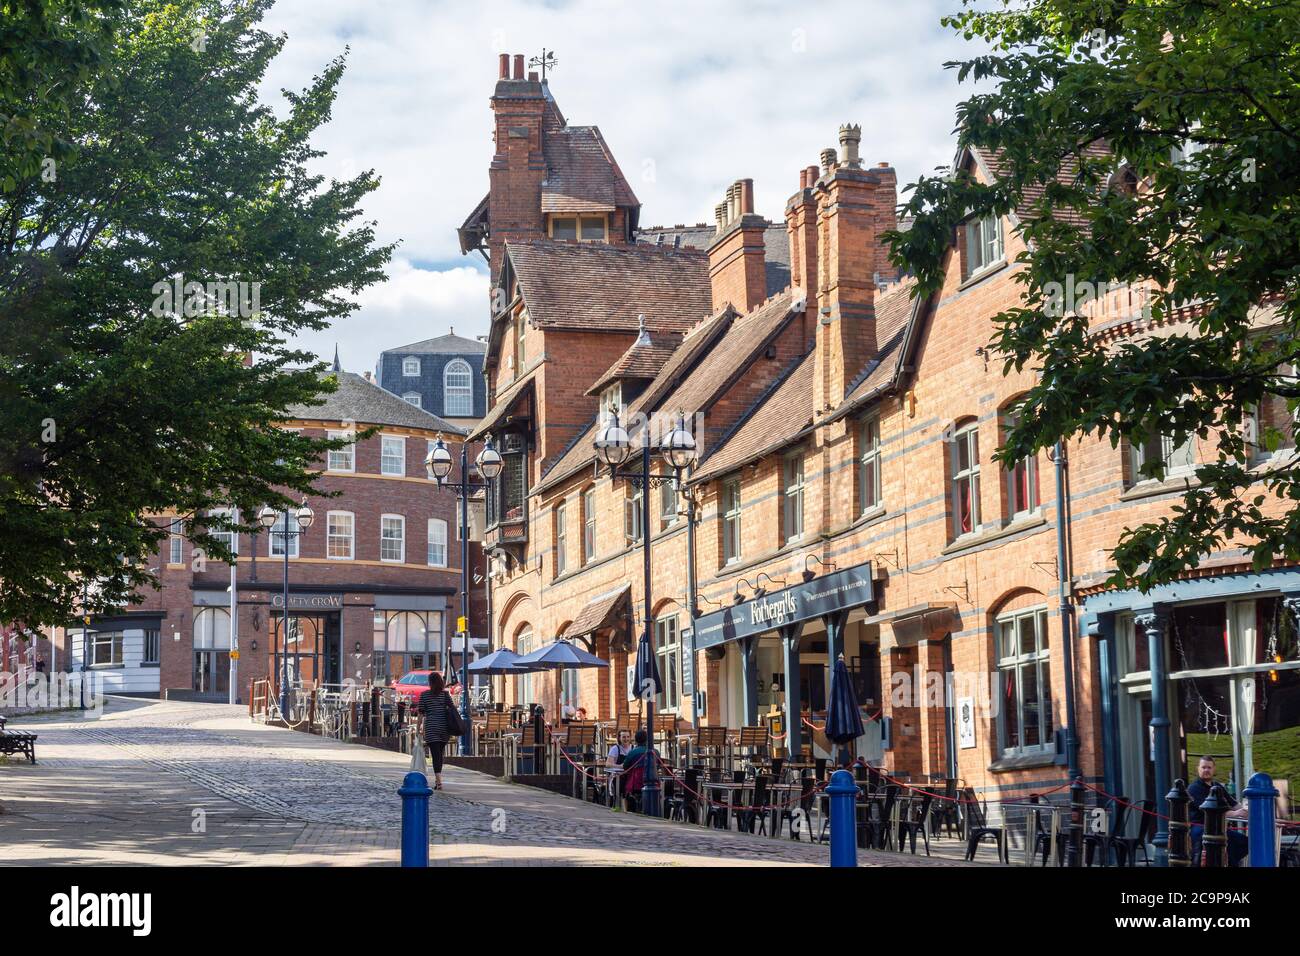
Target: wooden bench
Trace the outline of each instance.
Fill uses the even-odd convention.
[[[5,718],[0,717],[0,753],[9,756],[17,754],[25,755],[32,764],[36,763],[35,756],[35,743],[37,738],[36,734],[23,731],[10,731],[5,729]]]

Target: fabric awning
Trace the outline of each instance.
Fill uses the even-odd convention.
[[[951,633],[961,629],[961,619],[955,603],[938,603],[932,602],[865,619],[864,623],[877,623],[888,624],[892,633],[892,641],[888,639],[889,635],[882,629],[881,649],[885,650],[891,647],[913,647],[922,640],[942,640]]]

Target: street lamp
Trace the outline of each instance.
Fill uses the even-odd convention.
[[[461,614],[466,622],[462,635],[461,681],[462,691],[461,711],[464,730],[461,739],[461,753],[468,755],[472,749],[472,732],[469,708],[468,662],[470,641],[468,593],[469,579],[469,547],[468,500],[470,491],[482,488],[490,494],[490,485],[499,475],[503,466],[502,456],[495,450],[490,435],[474,464],[484,484],[469,484],[468,443],[462,439],[461,446],[460,477],[458,491],[461,507]],[[452,456],[440,433],[425,459],[427,476],[442,488],[452,468]],[[448,664],[444,661],[444,671]]]
[[[660,452],[665,462],[674,472],[673,477],[651,476],[651,446],[648,422],[643,431],[641,445],[641,467],[639,473],[619,473],[618,468],[631,458],[632,441],[625,427],[620,423],[616,409],[611,409],[609,418],[598,432],[593,444],[596,453],[610,468],[611,482],[620,478],[641,489],[641,523],[645,628],[641,639],[650,645],[653,626],[651,587],[651,568],[650,489],[670,482],[679,483],[681,470],[693,464],[697,454],[697,445],[680,415],[676,424],[661,443]],[[659,787],[656,762],[648,757],[653,750],[654,732],[654,695],[645,696],[646,716],[647,753],[642,792],[642,809],[645,816],[660,816]]]
[[[290,603],[289,590],[289,538],[303,534],[314,522],[314,512],[307,505],[305,499],[302,504],[293,514],[296,522],[296,530],[290,530],[289,523],[290,512],[287,506],[278,512],[267,504],[258,514],[259,524],[272,536],[281,535],[283,550],[283,621],[281,650],[282,658],[280,700],[280,714],[285,723],[289,724],[288,707],[289,669],[288,660],[289,616]],[[273,527],[280,521],[283,529],[276,532]]]

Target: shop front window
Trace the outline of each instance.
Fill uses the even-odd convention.
[[[440,670],[443,626],[443,611],[376,611],[374,615],[372,668],[375,683],[390,683],[409,671],[427,669]]]
[[[999,617],[996,626],[999,684],[1001,700],[997,715],[1000,751],[1006,756],[1040,753],[1054,746],[1053,718],[1050,694],[1049,654],[1046,609],[1037,609]]]

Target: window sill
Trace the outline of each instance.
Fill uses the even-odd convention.
[[[958,286],[958,291],[963,291],[1006,269],[1010,265],[1005,258],[999,262],[985,267],[973,273]]]
[[[968,533],[956,539],[941,551],[941,555],[948,556],[1025,531],[1043,527],[1047,524],[1046,518],[1040,513],[1034,512],[1005,524]]]
[[[1161,480],[1151,479],[1145,479],[1134,484],[1120,494],[1119,500],[1125,502],[1185,491],[1200,485],[1194,474],[1185,473]]]
[[[1012,756],[1004,756],[995,760],[988,765],[987,770],[992,773],[1001,773],[1022,770],[1050,767],[1057,764],[1057,758],[1054,753],[1045,753],[1027,754]]]

